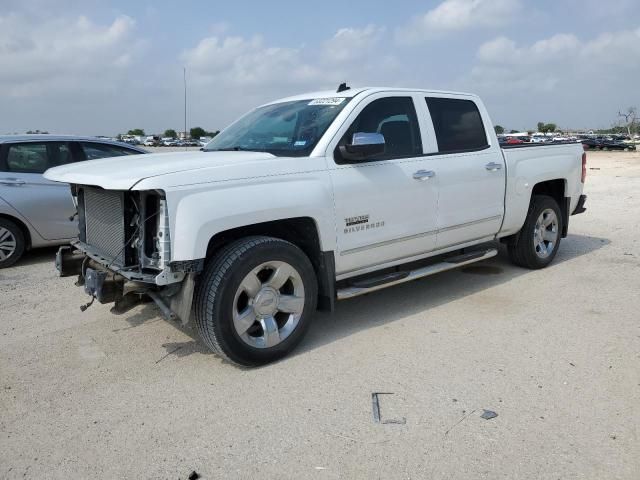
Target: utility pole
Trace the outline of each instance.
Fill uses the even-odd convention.
[[[187,139],[187,93],[186,72],[186,67],[183,67],[183,72],[184,94],[184,121],[185,143]],[[187,146],[185,144],[185,150],[187,150]]]

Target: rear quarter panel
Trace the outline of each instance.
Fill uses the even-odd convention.
[[[523,226],[529,206],[532,192],[535,185],[544,181],[560,179],[565,183],[564,196],[571,197],[570,212],[575,208],[583,189],[581,181],[582,165],[581,161],[583,150],[581,144],[568,144],[503,149],[507,170],[505,204],[505,217],[502,228],[498,236],[502,237],[517,233]]]

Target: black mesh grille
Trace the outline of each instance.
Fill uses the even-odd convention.
[[[98,250],[112,263],[120,266],[124,266],[125,250],[124,194],[120,192],[84,188],[84,211],[86,234],[86,243]]]

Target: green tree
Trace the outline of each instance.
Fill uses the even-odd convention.
[[[500,125],[495,125],[494,128],[496,134],[503,134],[505,131],[504,127],[503,127]]]
[[[146,135],[143,129],[135,128],[137,129],[132,129],[127,132],[127,135],[142,136]]]
[[[194,127],[190,129],[190,134],[191,138],[195,139],[199,139],[201,137],[206,136],[206,131],[201,127]]]
[[[544,122],[538,122],[537,124],[537,128],[538,132],[542,133],[546,133],[546,126]]]
[[[164,137],[175,138],[173,139],[177,138],[177,134],[175,130],[173,129],[166,129],[164,133]]]
[[[545,125],[545,131],[548,132],[552,133],[556,131],[557,127],[558,126],[554,123],[549,123]]]

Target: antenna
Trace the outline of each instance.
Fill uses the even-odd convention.
[[[336,91],[337,93],[341,93],[342,92],[350,89],[349,85],[348,87],[345,81],[338,86],[338,87]]]

